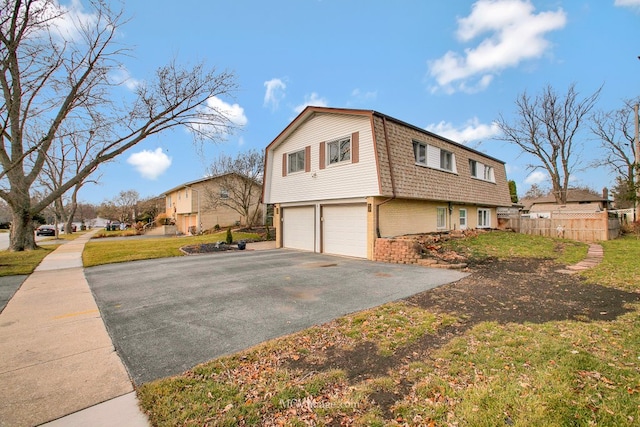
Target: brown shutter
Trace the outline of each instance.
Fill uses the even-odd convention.
[[[282,175],[284,178],[287,174],[287,154],[285,153],[283,154],[282,163]]]
[[[312,147],[309,146],[305,147],[305,172],[310,172],[311,168],[311,158],[310,160],[311,154],[311,148]]]
[[[325,143],[324,141],[320,143],[319,150],[319,169],[325,169],[326,167],[326,156],[325,152],[326,148],[326,141]]]
[[[353,132],[351,138],[351,159],[352,163],[358,163],[359,161],[359,132]]]

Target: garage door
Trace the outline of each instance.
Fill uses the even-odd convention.
[[[287,207],[282,209],[283,227],[283,247],[288,248],[299,249],[311,251],[315,250],[315,206],[305,206],[303,207]]]
[[[323,220],[322,224],[323,236],[323,252],[331,254],[343,255],[363,258],[367,258],[367,215],[366,204],[355,204],[351,205],[322,206],[322,210]]]

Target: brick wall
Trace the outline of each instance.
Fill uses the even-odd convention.
[[[412,239],[380,238],[375,240],[374,255],[374,261],[386,262],[404,264],[416,264],[422,257],[422,247],[418,242]]]

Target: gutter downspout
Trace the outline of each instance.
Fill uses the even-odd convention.
[[[396,195],[395,181],[394,177],[392,164],[390,150],[390,145],[388,136],[387,123],[386,117],[382,116],[384,136],[385,140],[385,145],[389,168],[389,173],[391,185],[392,196],[389,198],[376,205],[376,222],[375,226],[377,238],[381,237],[379,226],[379,207],[395,199]]]

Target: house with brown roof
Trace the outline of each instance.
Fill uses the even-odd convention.
[[[307,107],[266,147],[263,202],[274,205],[274,221],[277,247],[281,247],[373,259],[375,239],[384,237],[475,228],[497,228],[497,207],[511,206],[504,162],[423,129],[375,111],[318,107]]]
[[[260,183],[247,177],[232,173],[215,176],[210,176],[181,184],[167,191],[163,195],[165,199],[165,211],[166,217],[171,219],[179,233],[186,234],[197,234],[206,230],[213,229],[216,225],[222,228],[230,226],[253,224],[262,219],[262,205],[260,201],[262,187]],[[246,204],[251,218],[247,217],[239,212],[238,203]]]
[[[608,196],[608,191],[605,187],[601,196],[596,193],[585,189],[570,189],[567,189],[567,200],[565,204],[558,204],[555,198],[552,194],[534,199],[523,199],[519,202],[524,205],[523,212],[528,213],[530,217],[545,218],[550,218],[555,215],[565,214],[588,213],[596,213],[611,209],[611,202]]]

